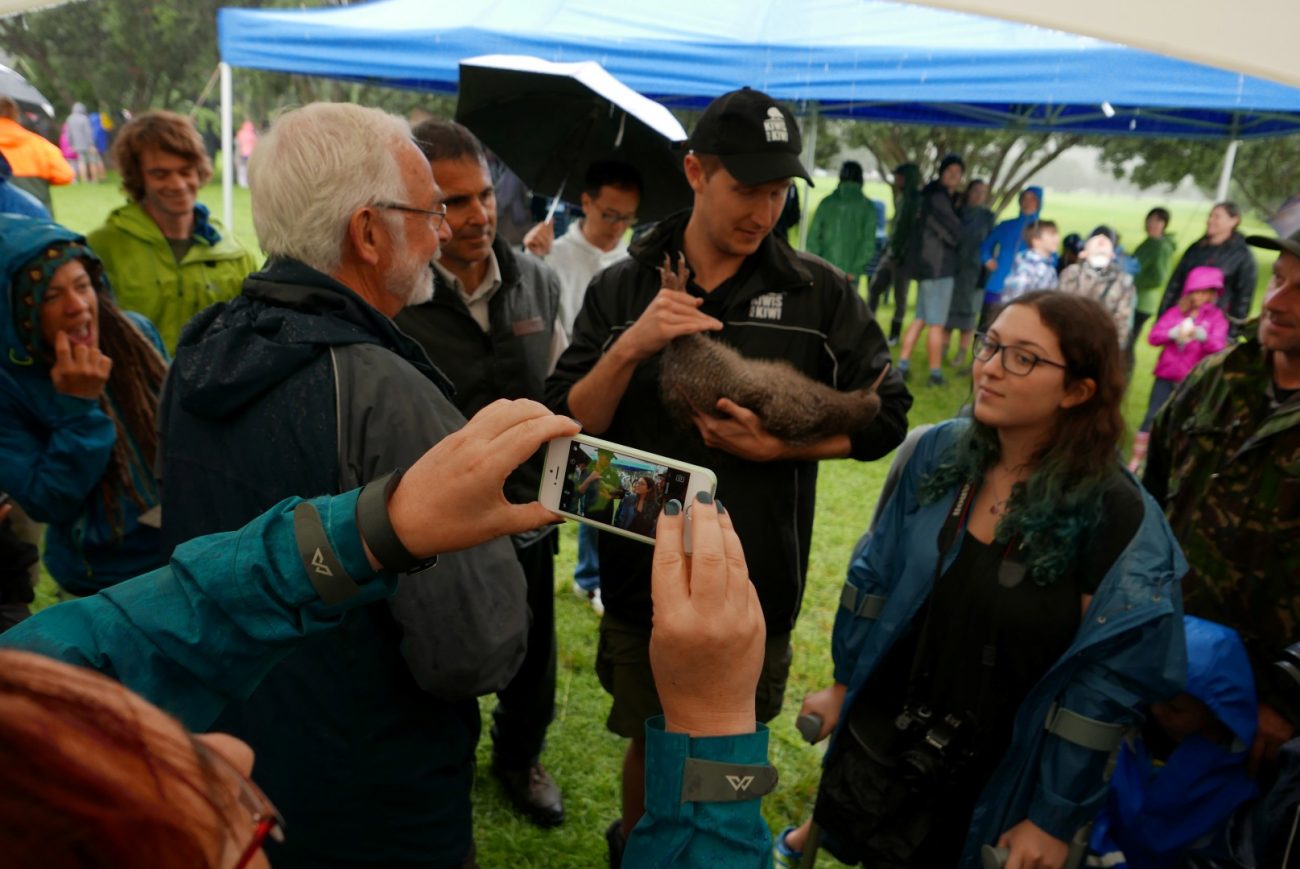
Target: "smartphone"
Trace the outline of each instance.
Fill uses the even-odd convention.
[[[702,490],[713,495],[717,486],[715,474],[706,468],[596,438],[580,435],[549,441],[538,499],[542,505],[569,518],[608,532],[653,545],[658,514],[669,500],[675,499],[685,505],[689,532],[689,517],[696,494]]]

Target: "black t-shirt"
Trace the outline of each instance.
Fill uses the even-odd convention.
[[[1094,593],[1113,564],[1134,537],[1142,521],[1144,507],[1140,492],[1127,476],[1117,473],[1104,494],[1101,522],[1088,541],[1075,569],[1049,585],[1038,585],[1028,570],[1011,586],[1016,571],[1003,569],[1012,547],[996,541],[986,544],[963,532],[955,560],[937,582],[935,592],[872,676],[870,689],[860,696],[872,698],[849,714],[895,716],[909,701],[931,707],[936,721],[951,713],[963,717],[967,745],[976,751],[969,775],[973,799],[1008,747],[1015,715],[1025,697],[1072,643],[1082,617],[1081,596]],[[920,647],[927,618],[930,631],[925,650]]]

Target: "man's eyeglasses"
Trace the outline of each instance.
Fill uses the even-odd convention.
[[[239,786],[238,797],[240,805],[248,813],[254,824],[252,838],[235,864],[234,869],[245,869],[263,846],[268,837],[279,843],[283,843],[285,823],[282,816],[262,791],[250,780],[231,764],[220,752],[213,750],[200,740],[192,740],[195,752],[213,768],[223,770],[223,777],[233,779]]]
[[[602,210],[599,214],[602,221],[608,224],[619,224],[630,225],[635,224],[637,217],[636,213],[630,214],[625,214],[611,210]]]
[[[1068,371],[1068,365],[1043,358],[1026,349],[1000,344],[983,333],[976,333],[973,351],[974,358],[982,362],[989,362],[1000,352],[1002,366],[1008,373],[1020,376],[1029,375],[1038,364],[1048,365]]]
[[[432,225],[435,230],[439,229],[446,218],[447,212],[446,205],[437,210],[422,209],[402,204],[383,202],[375,203],[371,207],[395,210],[411,213],[423,214],[436,219],[432,220]]]

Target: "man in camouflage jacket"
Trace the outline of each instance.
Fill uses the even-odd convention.
[[[1260,698],[1259,730],[1251,761],[1272,757],[1280,744],[1294,736],[1300,726],[1300,687],[1272,665],[1287,646],[1300,641],[1300,234],[1284,239],[1250,237],[1250,245],[1282,252],[1274,266],[1255,336],[1206,360],[1185,381],[1156,419],[1143,483],[1162,504],[1192,568],[1183,583],[1186,612],[1230,626],[1240,633],[1251,659]]]

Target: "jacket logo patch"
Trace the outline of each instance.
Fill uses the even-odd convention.
[[[778,293],[768,293],[756,297],[751,300],[749,315],[750,319],[769,320],[777,320],[782,319],[784,294]]]
[[[333,577],[333,572],[326,563],[321,549],[318,547],[313,555],[311,563],[313,571],[319,575],[327,577]]]
[[[783,115],[779,108],[773,106],[768,109],[767,118],[764,122],[764,129],[767,142],[787,142],[789,138],[787,126]]]
[[[748,787],[752,784],[755,776],[742,776],[727,775],[726,779],[736,793],[747,791]]]
[[[519,337],[539,333],[545,330],[545,324],[541,317],[533,317],[512,323],[512,332],[514,336]]]

